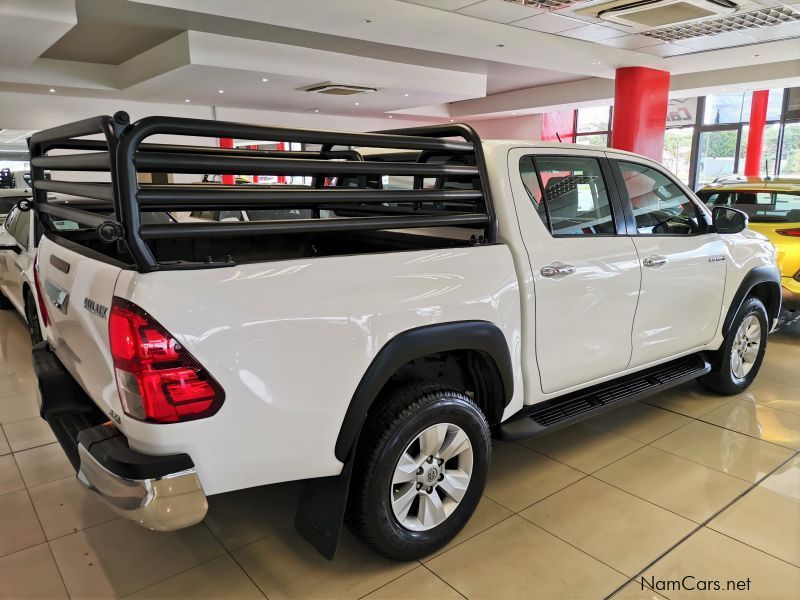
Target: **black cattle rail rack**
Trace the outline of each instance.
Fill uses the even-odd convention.
[[[116,243],[142,272],[182,266],[158,264],[147,240],[423,228],[455,226],[483,230],[478,243],[497,241],[496,223],[480,140],[473,128],[459,123],[366,133],[343,132],[271,127],[219,121],[149,116],[131,124],[127,113],[119,112],[113,116],[100,116],[38,132],[29,139],[34,206],[45,230],[56,233],[52,220],[72,220],[82,227],[96,230],[96,236],[105,243]],[[226,210],[230,209],[310,209],[315,218],[237,222],[209,222],[142,224],[141,211]],[[312,186],[223,185],[217,184],[139,184],[138,173],[229,174],[312,176]],[[159,135],[297,142],[318,146],[319,150],[289,151],[222,148],[176,144],[142,143],[146,138]],[[50,192],[108,203],[109,210],[98,212],[76,208],[79,203],[53,202]],[[414,182],[412,189],[381,189],[381,176],[404,175]],[[73,181],[75,172],[109,173],[108,182]],[[352,147],[382,149],[364,156]],[[59,172],[73,172],[70,181],[59,179]],[[319,218],[322,210],[333,211],[335,218]]]

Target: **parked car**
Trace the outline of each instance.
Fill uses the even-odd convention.
[[[6,216],[0,229],[0,309],[16,309],[25,320],[28,325],[32,341],[36,343],[42,340],[36,303],[33,266],[36,254],[36,224],[35,213],[30,210],[21,210],[16,203]]]
[[[30,178],[30,171],[12,171],[9,169],[0,169],[0,220],[21,200],[30,197],[31,193]]]
[[[706,186],[698,191],[698,196],[711,208],[718,206],[734,207],[745,212],[749,219],[749,228],[767,236],[776,248],[778,266],[781,272],[783,307],[793,312],[800,311],[800,179],[781,178],[775,179],[752,177],[730,177]]]
[[[532,437],[694,379],[720,394],[742,393],[755,379],[782,302],[774,249],[765,236],[745,229],[746,215],[725,205],[709,210],[694,194],[654,161],[630,153],[587,146],[481,140],[469,126],[453,124],[376,133],[314,131],[151,116],[131,124],[123,112],[33,134],[30,147],[33,167],[54,171],[51,183],[34,182],[35,208],[47,231],[39,249],[39,292],[48,299],[43,320],[46,341],[35,347],[33,359],[41,390],[42,412],[84,483],[122,515],[156,531],[194,525],[206,515],[208,495],[290,480],[307,479],[295,523],[302,535],[331,558],[345,517],[357,536],[378,551],[397,559],[416,559],[443,547],[464,527],[481,497],[489,468],[492,434],[505,440]],[[147,172],[232,173],[314,176],[314,185],[301,189],[247,186],[137,184],[137,168]],[[227,149],[149,146],[144,139],[157,134],[299,141],[320,145],[321,151],[245,156]],[[156,210],[285,210],[310,210],[314,218],[145,224],[142,216]],[[111,215],[52,206],[43,193],[68,191],[111,200],[120,210]],[[106,170],[116,164],[112,184],[61,182],[58,170]],[[82,137],[105,132],[109,148],[93,154],[46,155],[46,147],[85,149]],[[383,175],[413,175],[413,189],[384,189]],[[84,224],[82,233],[52,231],[53,215]],[[365,146],[388,149],[365,157],[347,148]],[[357,186],[329,185],[355,176]]]

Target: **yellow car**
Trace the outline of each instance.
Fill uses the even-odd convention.
[[[696,193],[709,208],[717,206],[728,206],[737,208],[747,213],[749,217],[749,228],[767,236],[777,249],[777,261],[782,276],[783,308],[795,311],[800,310],[800,179],[766,179],[750,177],[732,177],[717,181],[702,188]]]

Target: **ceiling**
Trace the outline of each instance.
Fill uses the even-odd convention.
[[[542,2],[498,0],[225,0],[42,0],[5,0],[0,6],[0,91],[218,106],[266,110],[385,117],[392,115],[441,120],[448,117],[482,118],[539,112],[545,109],[608,101],[617,67],[644,66],[671,71],[674,95],[717,85],[800,85],[800,19],[768,26],[686,38],[671,43],[585,13],[600,1],[561,2],[567,6],[548,11]],[[373,87],[378,91],[354,96],[332,96],[299,91],[304,86],[329,81]],[[800,4],[788,5],[768,0],[741,0],[744,10],[779,9],[800,15]]]

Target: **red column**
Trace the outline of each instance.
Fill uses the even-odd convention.
[[[617,69],[615,81],[615,99],[614,104],[611,147],[644,155],[658,161],[662,160],[670,78],[669,72],[643,67],[627,67]]]
[[[763,139],[767,113],[769,94],[769,90],[753,91],[752,97],[749,130],[744,171],[744,176],[759,176],[761,172],[763,149]]]
[[[219,138],[219,147],[224,148],[234,148],[233,138]],[[235,179],[234,175],[222,175],[222,184],[233,185],[235,184]]]
[[[573,143],[575,142],[575,110],[560,111],[545,113],[542,116],[542,132],[541,137],[542,141],[559,141]]]

